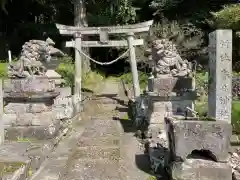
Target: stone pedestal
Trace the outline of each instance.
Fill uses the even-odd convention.
[[[167,127],[167,133],[169,142],[170,160],[170,166],[171,172],[173,179],[182,179],[186,180],[195,179],[204,179],[208,180],[225,179],[231,179],[232,175],[231,168],[227,162],[229,158],[230,147],[230,140],[232,132],[232,126],[227,122],[221,121],[217,121],[210,119],[202,119],[198,120],[193,118],[188,120],[180,120],[175,117],[166,117],[165,120]]]
[[[17,79],[5,80],[3,85],[4,93],[4,101],[6,102],[6,106],[4,108],[4,114],[3,118],[5,125],[5,130],[6,138],[11,140],[19,138],[28,138],[45,139],[52,138],[57,135],[60,128],[60,121],[57,120],[53,111],[52,112],[52,107],[54,100],[60,93],[55,91],[55,85],[54,81],[49,80],[40,78],[41,79]]]
[[[74,96],[67,96],[59,97],[54,100],[53,110],[56,119],[61,120],[73,118],[73,117],[81,112],[82,104],[78,96],[72,95]]]
[[[47,76],[49,80],[54,80],[57,87],[59,87],[66,82],[64,81],[66,80],[62,79],[62,78],[60,74],[59,74],[54,70],[47,70],[46,75]]]
[[[232,178],[231,166],[229,164],[225,163],[214,162],[212,161],[201,159],[187,159],[186,161],[182,162],[173,162],[171,171],[172,179],[177,180],[231,180]]]
[[[163,75],[162,77],[154,78],[149,78],[148,85],[149,92],[148,93],[148,109],[147,118],[149,122],[150,125],[155,124],[164,124],[164,118],[165,116],[169,116],[175,114],[179,114],[184,115],[185,111],[187,110],[186,107],[192,108],[193,100],[197,99],[196,98],[196,94],[192,88],[192,78],[170,77],[172,76]]]
[[[196,98],[196,94],[193,88],[192,89],[193,79],[191,78],[174,77],[167,75],[163,75],[162,77],[154,78],[149,78],[148,83],[148,93],[147,91],[148,99],[148,110],[146,114],[146,118],[148,121],[149,126],[148,127],[149,145],[148,152],[151,164],[152,171],[159,173],[159,169],[164,169],[168,165],[170,157],[169,146],[167,135],[167,130],[168,128],[165,123],[164,118],[169,116],[178,115],[185,116],[188,107],[192,109],[193,105],[193,102]]]

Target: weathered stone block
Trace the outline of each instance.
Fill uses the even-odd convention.
[[[6,79],[8,80],[4,80],[3,84],[3,88],[5,93],[14,92],[51,92],[55,90],[55,82],[47,79]]]
[[[59,119],[57,120],[65,119],[69,119],[73,117],[74,115],[74,107],[72,105],[60,104],[58,105],[54,105],[53,108],[54,118]]]
[[[61,93],[60,94],[58,97],[62,97],[71,96],[71,87],[65,87],[61,88],[56,88],[56,91]]]
[[[36,114],[30,113],[26,113],[18,114],[17,116],[16,123],[11,125],[16,126],[43,126],[51,124],[54,121],[53,114],[52,112],[45,112],[43,113],[34,113]]]
[[[166,116],[165,120],[167,125],[168,136],[170,143],[170,149],[172,156],[176,159],[180,158],[180,159],[184,160],[195,150],[202,151],[200,150],[209,151],[212,156],[216,161],[221,162],[227,162],[229,156],[228,152],[230,151],[230,140],[232,133],[232,129],[231,125],[225,122],[220,121],[205,121],[183,120],[177,120]]]
[[[111,138],[95,138],[81,137],[78,142],[79,143],[77,143],[79,147],[83,147],[98,146],[102,146],[104,147],[109,146],[113,147],[114,146],[118,146],[120,145],[120,141],[119,138],[115,137]]]
[[[33,113],[35,114],[30,113],[26,113],[12,114],[5,114],[3,115],[3,119],[4,125],[10,125],[14,127],[15,126],[43,126],[48,125],[56,121],[57,120],[53,118],[53,114],[50,110],[50,112],[38,113]]]
[[[187,90],[192,90],[192,78],[171,77],[160,77],[158,78],[148,79],[148,87],[149,91],[154,92],[158,92],[160,96],[167,96],[169,93],[174,92],[182,91]]]
[[[118,147],[96,147],[90,146],[92,147],[85,147],[77,148],[75,153],[73,154],[73,158],[76,159],[100,159],[108,159],[112,161],[116,161],[119,160],[120,156],[120,148]]]
[[[51,111],[51,105],[50,105],[43,103],[9,103],[4,107],[4,111],[6,114],[10,114],[27,113],[39,113],[47,111]]]
[[[182,162],[173,162],[171,170],[172,170],[172,179],[175,180],[231,180],[232,178],[232,171],[230,165],[226,163],[221,163],[207,160],[199,159],[187,159],[186,161]]]
[[[10,126],[5,126],[5,138],[8,140],[16,140],[19,138],[35,138],[39,140],[51,139],[55,137],[58,133],[60,128],[60,123],[61,122],[57,121],[53,123],[45,126],[18,126],[14,127]]]
[[[11,125],[15,123],[16,123],[17,115],[15,114],[3,114],[3,121],[4,125]]]
[[[164,122],[164,117],[167,116],[178,114],[182,114],[186,111],[186,107],[192,107],[192,102],[191,100],[173,101],[161,101],[151,100],[153,101],[149,101],[147,116],[147,118],[151,124],[165,123]]]

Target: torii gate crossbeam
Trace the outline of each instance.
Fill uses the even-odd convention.
[[[137,97],[140,95],[140,89],[138,77],[136,58],[135,50],[135,46],[141,45],[145,44],[143,39],[134,39],[134,33],[146,32],[149,31],[150,27],[153,23],[153,20],[142,22],[142,23],[120,26],[115,26],[93,27],[82,27],[68,26],[59,24],[55,24],[61,35],[74,36],[75,41],[71,42],[66,42],[66,47],[74,47],[75,49],[75,94],[81,96],[81,55],[80,53],[81,47],[111,47],[124,46],[128,46],[129,49],[130,63],[133,79],[134,96]],[[109,41],[109,34],[124,34],[128,35],[127,40],[121,40],[117,41],[115,40]],[[101,39],[98,41],[82,41],[82,35],[92,35],[97,33]]]

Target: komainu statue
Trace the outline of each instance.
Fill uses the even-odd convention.
[[[176,77],[180,77],[189,76],[192,70],[191,63],[190,63],[186,60],[182,59],[177,51],[176,46],[170,41],[166,39],[160,39],[153,41],[152,46],[151,53],[151,58],[153,62],[153,73],[158,77],[162,75],[170,75]]]
[[[54,47],[55,43],[49,38],[48,37],[46,41],[38,40],[31,40],[27,42],[22,46],[22,50],[20,56],[20,58],[18,62],[14,64],[10,63],[9,65],[8,72],[8,76],[12,78],[23,78],[35,76],[44,76],[47,70],[44,64],[50,63],[51,60],[55,57],[59,57],[64,56],[64,53],[58,49]]]

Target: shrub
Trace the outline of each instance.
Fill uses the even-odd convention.
[[[74,64],[73,64],[69,62],[63,62],[65,63],[60,63],[57,69],[56,70],[62,77],[65,80],[66,84],[64,85],[70,86],[72,87],[74,83],[74,78],[75,68]]]
[[[141,90],[142,88],[144,91],[147,85],[147,83],[148,75],[146,73],[142,72],[138,72],[139,78],[139,82]],[[121,75],[119,78],[123,79],[126,84],[133,84],[132,79],[132,73],[128,73]]]
[[[231,121],[233,129],[233,133],[236,134],[240,134],[240,101],[233,101],[232,104],[232,110]],[[207,115],[208,111],[208,103],[206,102],[197,102],[196,105],[195,109],[199,114],[200,117]]]
[[[214,18],[214,22],[213,22],[217,28],[222,28],[226,29],[227,28],[235,30],[239,30],[240,28],[240,4],[233,4],[231,5],[226,6],[221,10],[217,12],[213,13],[212,13]]]
[[[0,63],[0,78],[6,78],[7,76],[7,65],[9,64],[5,63]]]

